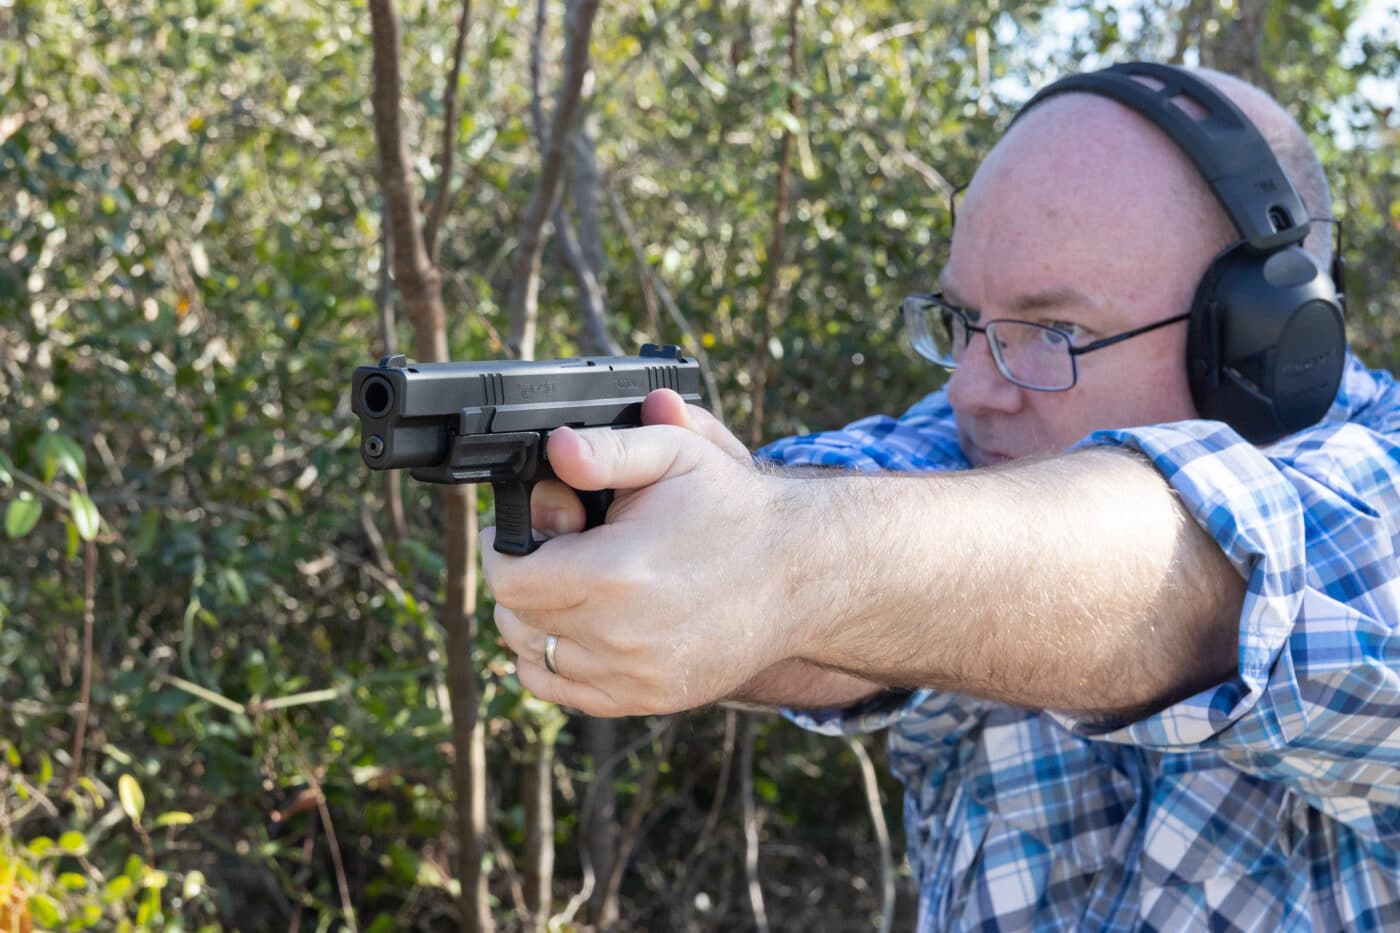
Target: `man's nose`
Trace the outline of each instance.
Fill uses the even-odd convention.
[[[955,410],[972,411],[990,410],[1008,412],[1020,407],[1024,390],[1004,377],[991,353],[986,333],[973,335],[956,369],[951,373],[947,386],[948,401]]]

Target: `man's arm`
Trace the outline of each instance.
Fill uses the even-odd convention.
[[[726,699],[763,706],[783,706],[799,709],[812,709],[848,706],[870,697],[884,689],[881,684],[843,672],[824,668],[805,660],[791,658],[777,663],[757,675]]]
[[[521,679],[541,697],[603,715],[671,711],[736,695],[806,705],[855,699],[852,679],[814,675],[832,669],[878,685],[938,687],[1019,704],[1113,717],[1141,713],[1228,677],[1234,669],[1236,626],[1245,584],[1212,542],[1181,510],[1162,476],[1135,455],[1097,449],[964,474],[787,476],[758,471],[691,432],[661,426],[625,432],[558,433],[548,451],[558,476],[574,487],[623,489],[604,527],[556,539],[526,559],[483,555],[502,633],[519,655]],[[558,676],[545,672],[542,659],[545,635],[559,635]],[[794,659],[816,666],[809,680],[782,664]]]
[[[984,470],[930,475],[872,475],[790,479],[784,508],[792,530],[827,515],[824,533],[811,536],[801,559],[790,562],[788,586],[804,607],[803,659],[886,685],[942,688],[1016,704],[1114,718],[1145,713],[1228,678],[1236,665],[1237,627],[1246,585],[1211,538],[1190,519],[1158,472],[1136,455],[1116,450],[1087,450]],[[802,534],[786,546],[797,551]]]

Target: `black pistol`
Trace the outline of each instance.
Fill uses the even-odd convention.
[[[403,355],[386,357],[376,366],[358,366],[353,375],[351,408],[361,421],[361,454],[368,467],[378,470],[409,468],[414,479],[435,483],[492,483],[496,506],[496,550],[505,554],[526,555],[537,547],[531,529],[530,498],[535,483],[556,476],[545,458],[545,443],[549,432],[558,427],[640,427],[641,402],[651,390],[669,387],[689,403],[700,402],[698,362],[683,356],[678,346],[645,345],[636,356],[576,358],[542,361],[447,362],[410,364]],[[581,492],[590,528],[602,523],[613,495],[609,489],[597,493]]]

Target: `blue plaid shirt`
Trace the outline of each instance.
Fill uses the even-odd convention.
[[[1151,460],[1249,584],[1239,626],[1239,663],[1236,677],[1138,721],[1114,728],[930,689],[882,695],[854,709],[788,714],[808,728],[830,733],[891,729],[892,768],[904,784],[909,857],[920,891],[919,930],[1283,930],[1400,929],[1400,567],[1400,388],[1388,374],[1369,371],[1352,357],[1337,401],[1321,424],[1259,449],[1217,422],[1196,421],[1095,433],[1082,444],[1133,447]],[[873,470],[967,469],[945,395],[937,391],[897,419],[877,415],[836,431],[779,441],[762,453],[774,461]]]

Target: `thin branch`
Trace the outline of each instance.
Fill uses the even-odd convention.
[[[542,54],[543,36],[547,26],[548,18],[547,0],[537,0],[535,21],[532,29],[529,50],[530,108],[531,121],[533,130],[542,152],[547,146],[546,132],[544,122],[542,98],[543,94],[543,77]]]
[[[701,341],[688,321],[679,308],[669,289],[646,261],[642,244],[614,185],[609,179],[608,190],[612,207],[639,268],[647,279],[675,324],[686,338],[689,351],[697,358],[706,387],[710,408],[720,423],[724,422],[722,401],[710,362]]]
[[[379,313],[380,336],[383,355],[390,356],[398,353],[393,285],[392,267],[394,260],[394,242],[391,229],[391,214],[388,203],[388,196],[381,183],[380,254],[380,265],[377,285],[376,302]]]
[[[424,242],[429,258],[435,266],[438,262],[440,228],[447,209],[451,191],[451,179],[457,136],[457,92],[466,39],[470,25],[471,0],[462,0],[453,54],[443,98],[444,118],[440,159],[439,184],[424,227]]]
[[[345,922],[351,933],[357,933],[354,906],[351,900],[347,879],[335,830],[322,788],[312,768],[306,768],[304,774],[315,795],[318,812],[325,831],[334,869]]]
[[[694,848],[698,852],[703,846],[716,827],[722,807],[727,795],[727,790],[734,752],[737,715],[734,709],[725,709],[725,729],[719,775],[716,780],[716,790],[713,803],[699,834]]]
[[[643,815],[649,810],[653,794],[664,762],[668,760],[676,739],[675,717],[668,717],[667,721],[670,726],[664,734],[661,748],[657,753],[652,766],[642,777],[631,805],[627,824],[623,832],[611,873],[605,884],[605,901],[615,901],[618,896],[623,874],[637,843]]]
[[[441,621],[445,635],[450,705],[442,713],[450,718],[455,757],[452,780],[458,846],[459,901],[463,930],[490,931],[496,927],[490,909],[482,854],[486,821],[484,728],[479,716],[480,685],[473,661],[476,632],[476,490],[448,485],[440,490],[447,567]],[[373,77],[372,101],[383,188],[391,219],[395,278],[405,313],[414,326],[416,358],[424,362],[446,360],[448,353],[446,317],[441,298],[441,275],[424,246],[401,121],[400,28],[393,0],[370,0]]]
[[[593,868],[591,858],[584,843],[588,835],[588,823],[594,811],[593,801],[596,795],[596,788],[607,781],[618,764],[645,746],[652,743],[667,730],[671,728],[673,717],[664,717],[644,734],[613,753],[608,759],[596,768],[579,810],[580,816],[576,836],[580,840],[579,853],[583,874],[583,883],[581,888],[570,900],[563,911],[551,918],[560,926],[567,927],[572,924],[578,911],[590,898],[596,884],[596,874]]]
[[[902,22],[866,35],[854,44],[855,58],[865,57],[877,47],[885,42],[908,37],[924,32],[929,28],[929,22],[923,19]]]
[[[393,242],[388,223],[387,199],[383,194],[381,183],[380,263],[376,299],[378,307],[383,356],[391,356],[398,353],[393,285],[391,273],[393,257]],[[386,506],[389,514],[391,533],[396,544],[407,536],[406,521],[398,471],[384,471],[382,479]]]
[[[522,917],[526,916],[528,912],[524,891],[519,873],[515,866],[513,858],[496,831],[488,826],[488,834],[491,847],[495,855],[497,863],[505,874],[508,883],[515,912]]]
[[[779,301],[784,290],[781,278],[781,271],[786,242],[786,232],[790,191],[793,133],[785,127],[780,145],[776,202],[774,208],[772,233],[767,256],[768,269],[759,303],[760,333],[755,343],[751,382],[753,402],[749,436],[749,446],[756,448],[762,443],[770,343],[772,339],[773,306]],[[795,89],[798,64],[798,16],[802,0],[790,0],[787,20],[788,30],[788,84],[787,111],[795,120],[797,116],[798,98]]]
[[[562,201],[555,210],[554,220],[555,234],[566,264],[573,274],[580,289],[581,347],[584,355],[620,355],[623,350],[608,330],[602,288],[597,276],[585,257]]]
[[[868,805],[880,852],[882,907],[879,933],[890,933],[892,923],[895,897],[894,868],[888,829],[884,815],[876,774],[868,753],[861,742],[853,736],[846,736],[846,741],[857,760]]]
[[[69,769],[65,784],[64,796],[75,787],[80,773],[89,715],[93,658],[93,642],[95,607],[95,569],[97,561],[96,539],[89,539],[85,545],[84,561],[83,628],[79,701],[76,707],[76,723]]]
[[[580,125],[573,134],[573,156],[571,160],[571,194],[580,222],[577,226],[561,201],[556,213],[555,224],[562,253],[579,286],[579,311],[581,318],[581,346],[586,355],[621,355],[622,349],[609,331],[606,312],[606,298],[601,280],[604,264],[597,212],[598,174],[591,139]],[[590,236],[586,241],[580,231],[586,231]]]
[[[607,328],[603,294],[596,270],[586,257],[561,195],[556,201],[552,221],[557,245],[580,290],[581,348],[584,355],[620,355],[622,350]],[[529,61],[530,87],[530,110],[533,129],[542,152],[549,146],[544,124],[542,98],[542,45],[547,23],[547,0],[537,0],[535,24],[531,34]],[[570,130],[575,151],[581,147],[580,134]]]
[[[768,933],[769,929],[758,872],[759,847],[758,820],[754,799],[753,756],[757,729],[753,717],[746,720],[741,756],[741,771],[745,843],[745,868],[749,898],[756,928],[761,933]]]
[[[568,140],[582,93],[582,86],[589,67],[588,49],[593,23],[600,0],[579,0],[566,38],[565,72],[556,101],[540,174],[520,226],[518,250],[513,269],[508,309],[511,324],[509,350],[512,356],[523,359],[533,358],[537,318],[537,301],[540,265],[543,249],[543,229],[560,193],[568,149]]]

